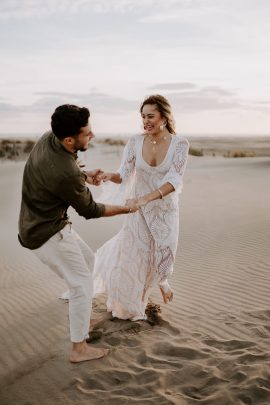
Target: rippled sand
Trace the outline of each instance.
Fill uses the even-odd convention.
[[[219,157],[190,157],[181,202],[181,237],[172,282],[175,292],[174,301],[167,306],[163,304],[158,290],[153,291],[152,300],[162,307],[155,324],[107,319],[96,330],[96,339],[92,344],[105,346],[112,349],[107,358],[78,365],[69,364],[65,353],[69,345],[68,332],[68,305],[57,298],[65,289],[65,284],[39,262],[33,254],[18,245],[16,237],[23,163],[7,163],[0,165],[1,206],[0,217],[1,230],[0,239],[0,323],[0,404],[13,404],[142,404],[269,405],[270,401],[270,214],[270,158],[227,159]],[[94,250],[121,227],[121,218],[103,219],[87,221],[72,214],[74,227]],[[105,314],[104,297],[93,303],[93,317]],[[120,157],[106,155],[103,167],[115,169]],[[102,164],[94,148],[89,156],[94,168]]]

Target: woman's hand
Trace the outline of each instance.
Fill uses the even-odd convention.
[[[139,208],[138,204],[136,200],[137,199],[131,199],[126,201],[126,206],[130,209],[130,213],[132,213],[136,212]]]
[[[139,207],[146,205],[149,201],[147,197],[145,196],[141,196],[143,197],[139,197],[137,200],[137,204],[138,202]]]
[[[135,198],[127,200],[127,204],[129,202],[133,204],[136,204],[138,207],[139,208],[142,206],[146,205],[148,203],[148,199],[144,196],[141,196],[143,197]]]
[[[132,198],[134,199],[130,199],[126,200],[126,205],[130,206],[133,205],[138,205],[138,199],[136,198]]]
[[[103,182],[112,181],[112,180],[114,173],[104,173],[104,171],[100,177]]]
[[[102,174],[98,175],[99,180],[105,182],[110,181],[117,184],[121,184],[122,180],[119,173],[115,172],[117,173],[102,172]]]
[[[138,198],[134,198],[126,201],[132,201],[132,202],[137,204],[139,208],[140,207],[145,205],[149,202],[148,199],[144,196]]]

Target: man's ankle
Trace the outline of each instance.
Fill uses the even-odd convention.
[[[83,342],[72,342],[72,347],[71,349],[72,351],[81,352],[86,344],[86,340],[81,341]]]

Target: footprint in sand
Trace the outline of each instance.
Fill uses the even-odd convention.
[[[255,346],[255,343],[250,341],[230,340],[224,340],[208,339],[204,339],[203,342],[204,343],[209,346],[213,347],[221,351],[229,352],[234,351],[240,350]]]
[[[238,399],[241,400],[243,404],[248,405],[258,405],[256,404],[268,405],[270,402],[270,390],[263,388],[265,387],[263,387],[258,386],[256,382],[255,384],[251,384],[246,388],[242,388],[241,391],[242,392],[238,395]]]
[[[193,349],[193,348],[181,346],[174,346],[173,344],[166,342],[159,342],[155,344],[154,343],[152,350],[153,353],[159,355],[163,356],[167,356],[169,358],[174,358],[190,360],[206,358],[207,357],[209,357],[201,351]]]
[[[270,356],[267,354],[255,354],[247,353],[240,356],[236,359],[236,363],[239,364],[244,364],[248,365],[254,363],[261,363],[265,364],[265,363],[270,361]]]

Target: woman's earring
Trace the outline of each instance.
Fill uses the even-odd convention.
[[[166,123],[162,123],[164,124],[161,124],[159,128],[161,130],[159,131],[163,131],[166,125]]]

